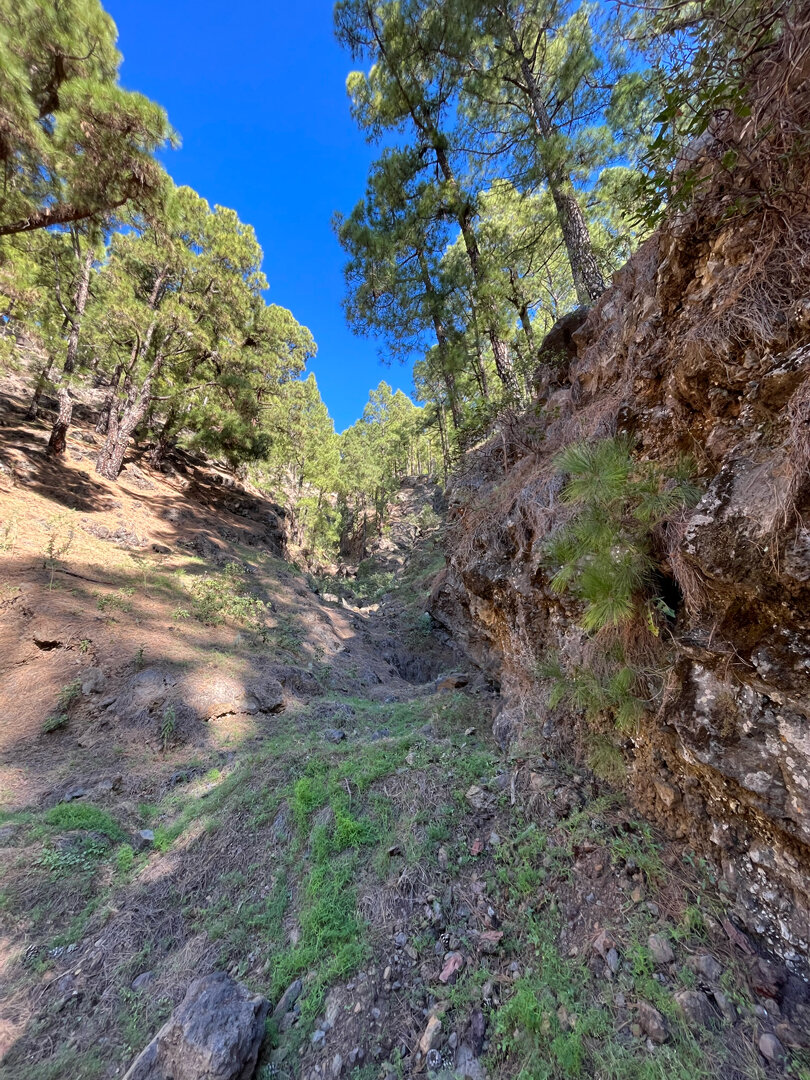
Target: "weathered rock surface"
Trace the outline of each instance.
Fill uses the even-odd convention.
[[[179,714],[205,721],[210,721],[235,714],[277,713],[285,708],[284,690],[273,669],[245,679],[221,673],[197,672],[185,676],[167,667],[155,665],[144,668],[129,679],[114,706],[123,715],[136,720],[158,715],[166,706],[173,705]]]
[[[805,220],[802,209],[787,207],[780,224],[765,204],[737,219],[724,213],[737,188],[751,179],[744,168],[733,177],[718,172],[691,209],[673,217],[642,245],[591,310],[552,332],[536,378],[536,400],[523,418],[508,418],[490,441],[470,454],[450,493],[448,567],[435,587],[430,613],[478,667],[502,688],[503,702],[493,728],[502,744],[520,739],[529,725],[554,746],[584,739],[583,712],[548,708],[549,685],[536,677],[537,663],[553,651],[567,670],[587,662],[589,644],[575,597],[552,590],[543,548],[567,513],[555,457],[566,445],[626,432],[634,438],[638,458],[668,465],[686,453],[696,457],[702,496],[696,506],[671,520],[655,543],[662,589],[673,612],[666,699],[626,745],[629,784],[639,809],[716,860],[737,918],[798,971],[808,972],[810,920],[810,483],[807,430],[810,419],[810,268],[794,261],[789,248]],[[708,161],[723,153],[724,140],[749,137],[730,123],[709,136]],[[785,89],[797,116],[810,117],[810,92],[805,82]]]
[[[654,1043],[663,1044],[669,1038],[669,1030],[666,1020],[658,1010],[650,1004],[642,1001],[638,1006],[638,1021],[642,1030]]]
[[[648,947],[655,964],[660,965],[666,965],[671,964],[674,960],[674,953],[667,939],[662,934],[651,934],[648,940]]]
[[[191,982],[183,1002],[174,1010],[168,1021],[133,1063],[123,1080],[250,1080],[255,1070],[269,1004],[266,999],[251,993],[224,973],[214,973]]]

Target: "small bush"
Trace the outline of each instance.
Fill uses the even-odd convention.
[[[37,863],[56,877],[68,874],[85,874],[94,871],[98,863],[107,854],[108,844],[97,837],[88,836],[80,839],[77,843],[59,847],[47,846],[43,851]]]
[[[68,710],[80,696],[81,692],[81,682],[78,678],[63,686],[59,692],[57,700],[59,707],[63,710]]]
[[[258,630],[263,627],[264,605],[260,599],[251,595],[246,591],[243,570],[237,563],[230,563],[219,574],[208,574],[196,580],[191,587],[193,615],[205,625],[219,625],[229,618],[246,623]],[[184,609],[178,609],[174,617],[186,617]],[[184,612],[183,616],[177,616],[180,611]]]
[[[299,653],[304,640],[304,633],[296,616],[292,615],[283,615],[278,620],[273,633],[275,644],[280,648],[293,653]]]
[[[556,460],[557,468],[569,477],[562,498],[576,509],[573,518],[552,536],[546,547],[547,561],[556,569],[550,584],[556,592],[571,591],[586,603],[581,625],[589,632],[629,622],[640,613],[653,629],[655,611],[672,614],[662,598],[654,596],[653,586],[656,563],[652,551],[652,530],[678,509],[695,503],[701,494],[690,478],[694,465],[686,459],[668,471],[651,462],[639,462],[633,457],[629,440],[619,437],[590,444],[572,444]]]
[[[66,712],[54,713],[47,717],[43,725],[43,732],[47,734],[59,729],[67,723],[69,718]]]
[[[610,674],[599,675],[592,669],[576,666],[569,671],[564,670],[558,658],[552,656],[539,666],[538,673],[541,677],[552,680],[552,687],[549,699],[549,707],[554,708],[563,701],[567,701],[575,708],[583,710],[588,721],[593,723],[606,715],[611,716],[620,730],[627,732],[634,730],[646,707],[646,701],[642,695],[642,678],[632,667],[623,664]]]
[[[134,590],[130,589],[123,589],[109,595],[97,597],[97,607],[102,612],[118,610],[127,613],[131,612],[133,607],[132,602],[127,598],[134,594]]]
[[[44,559],[43,566],[50,571],[49,589],[53,589],[54,577],[58,562],[71,548],[76,531],[75,515],[73,511],[64,511],[49,518],[45,523],[47,538],[44,553]]]

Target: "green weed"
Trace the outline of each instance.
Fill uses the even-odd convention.
[[[120,875],[127,875],[131,869],[134,862],[134,851],[130,844],[126,843],[120,845],[116,853],[116,867]]]
[[[69,510],[51,516],[45,523],[47,538],[44,553],[43,566],[50,571],[49,582],[49,590],[53,589],[55,572],[58,568],[58,563],[68,552],[72,545],[76,532],[75,512]]]
[[[43,733],[49,733],[63,726],[68,722],[70,710],[81,695],[81,682],[78,678],[62,687],[57,696],[57,710],[47,717],[43,725]]]
[[[649,825],[636,823],[636,832],[622,834],[611,839],[611,851],[614,861],[621,863],[633,863],[648,881],[655,882],[663,880],[666,874],[665,868],[661,860],[658,846],[652,837]]]
[[[57,877],[75,873],[85,874],[95,870],[98,863],[107,854],[109,845],[96,837],[81,837],[76,843],[59,846],[48,845],[43,851],[38,861],[41,866]]]
[[[120,611],[126,613],[130,613],[133,609],[132,601],[128,598],[134,594],[134,589],[121,589],[109,595],[103,596],[101,595],[97,596],[97,606],[99,610],[103,612],[112,611]]]
[[[164,710],[161,723],[160,731],[161,743],[163,752],[165,753],[174,734],[176,729],[176,711],[174,705],[170,704]]]

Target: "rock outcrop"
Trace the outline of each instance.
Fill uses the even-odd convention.
[[[251,1080],[255,1071],[259,1049],[264,1035],[264,1025],[270,1002],[233,981],[227,974],[219,972],[192,981],[183,1001],[126,1073],[124,1080]]]
[[[809,73],[779,57],[781,45],[753,73],[752,116],[719,123],[691,163],[705,179],[691,208],[671,217],[637,251],[555,358],[542,353],[535,404],[522,418],[510,419],[487,445],[471,454],[451,493],[448,569],[434,593],[432,612],[474,661],[502,683],[503,706],[495,730],[503,740],[546,738],[549,747],[572,742],[581,749],[589,736],[581,711],[549,708],[549,683],[538,676],[538,662],[552,650],[568,669],[587,663],[593,640],[580,629],[582,605],[569,594],[552,591],[545,545],[566,517],[555,456],[567,445],[628,433],[640,460],[668,465],[691,454],[703,496],[694,508],[673,514],[653,537],[659,592],[674,613],[660,632],[666,670],[660,693],[634,732],[621,743],[633,797],[642,810],[715,860],[737,916],[800,972],[806,972],[810,937],[810,356],[810,215],[805,198],[810,170],[799,141],[810,117]],[[730,171],[718,165],[730,148],[746,163]],[[777,89],[771,81],[777,68],[785,74]],[[796,32],[807,41],[807,24]]]

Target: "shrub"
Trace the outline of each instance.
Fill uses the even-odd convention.
[[[600,676],[593,669],[576,666],[569,671],[564,670],[557,656],[551,655],[537,667],[540,677],[553,681],[548,705],[553,709],[564,700],[576,708],[583,710],[588,721],[593,723],[606,714],[612,716],[618,728],[623,731],[631,731],[645,711],[646,701],[642,695],[643,677],[630,666],[617,664],[617,668],[613,673]]]
[[[162,748],[165,753],[176,729],[176,713],[174,705],[168,705],[164,711],[162,718],[160,732]]]
[[[194,582],[191,588],[193,615],[206,625],[219,625],[229,617],[247,623],[257,630],[262,629],[264,605],[260,599],[249,594],[246,589],[244,579],[244,570],[236,563],[230,563],[219,573],[205,575]]]
[[[586,603],[581,625],[590,632],[627,623],[640,613],[655,633],[654,612],[673,614],[662,598],[654,595],[653,587],[656,564],[652,550],[652,530],[674,512],[697,501],[700,492],[690,479],[694,465],[686,458],[669,471],[651,462],[638,462],[632,455],[630,441],[623,436],[588,444],[571,444],[556,460],[557,468],[568,476],[562,498],[576,509],[573,518],[553,535],[546,546],[546,559],[555,570],[550,586],[558,593],[570,591]]]
[[[47,734],[53,732],[66,724],[69,718],[66,712],[50,714],[43,723],[43,732]]]
[[[70,549],[74,539],[76,526],[75,515],[72,511],[64,511],[49,518],[45,523],[47,539],[44,551],[44,559],[43,566],[50,571],[49,590],[53,588],[54,576],[57,568],[57,563]]]
[[[38,860],[38,864],[57,877],[75,873],[84,874],[94,871],[98,863],[105,855],[108,849],[107,842],[93,836],[82,837],[77,843],[61,847],[53,846],[46,846]]]

